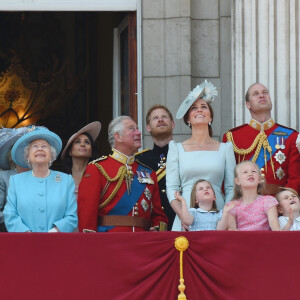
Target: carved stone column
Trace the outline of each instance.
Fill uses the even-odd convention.
[[[299,40],[300,27],[299,12],[299,0],[232,0],[232,108],[234,112],[234,127],[249,122],[250,115],[244,104],[245,101],[244,96],[248,87],[255,82],[261,82],[269,88],[273,104],[273,116],[276,122],[299,130],[299,82],[300,78],[299,69],[299,57],[300,53]]]

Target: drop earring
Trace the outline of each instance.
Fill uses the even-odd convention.
[[[191,123],[189,122],[188,121],[188,126],[191,127]]]

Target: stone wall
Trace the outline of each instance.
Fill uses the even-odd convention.
[[[232,127],[231,96],[231,1],[229,0],[142,0],[142,46],[143,68],[143,115],[145,116],[147,111],[152,105],[160,103],[167,106],[175,116],[177,109],[190,90],[205,79],[216,85],[219,93],[213,104],[215,116],[213,127],[215,139],[221,139],[224,132]],[[190,135],[190,129],[180,120],[176,120],[174,135],[175,141],[182,141]],[[152,147],[152,139],[144,128],[144,147]]]
[[[300,53],[299,49],[300,17],[299,11],[300,5],[299,0],[261,0],[257,1],[235,0],[232,3],[232,34],[233,40],[232,47],[232,64],[233,68],[232,91],[232,110],[234,114],[235,126],[249,121],[250,115],[244,104],[244,98],[245,90],[253,83],[259,81],[269,88],[273,104],[272,115],[276,121],[282,124],[299,130],[299,117],[300,107],[299,103],[300,87]]]

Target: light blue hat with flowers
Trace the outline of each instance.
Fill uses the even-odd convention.
[[[17,141],[14,145],[12,149],[11,155],[14,162],[18,165],[25,168],[29,166],[26,164],[26,160],[24,151],[25,147],[35,140],[40,139],[47,141],[56,151],[57,155],[59,154],[62,148],[62,141],[60,137],[56,134],[45,127],[39,126],[32,126],[29,130],[29,132],[25,134],[20,138]]]
[[[27,132],[28,128],[26,127],[22,127],[18,128],[1,128],[0,131],[0,169],[4,169],[5,170],[10,169],[10,166],[8,158],[8,154],[10,150],[16,141],[23,135]]]
[[[180,119],[184,116],[191,106],[199,97],[208,103],[210,103],[214,101],[214,97],[218,95],[217,89],[216,88],[211,82],[207,82],[207,80],[204,81],[204,82],[199,85],[196,86],[188,95],[184,100],[180,106],[176,114],[176,119]]]

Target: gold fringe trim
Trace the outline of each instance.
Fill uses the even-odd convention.
[[[178,296],[178,300],[187,300],[185,293],[184,295],[185,288],[183,274],[183,252],[189,247],[189,243],[187,239],[185,237],[181,236],[182,237],[177,237],[175,240],[175,247],[179,252],[180,250],[180,277],[179,281],[180,283],[178,287],[180,293]]]

